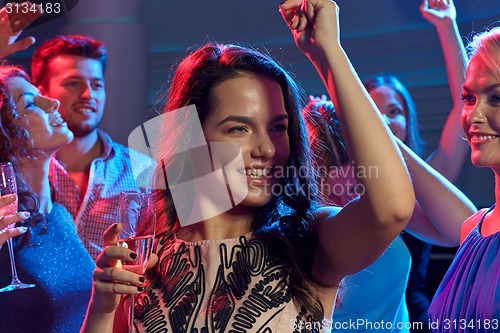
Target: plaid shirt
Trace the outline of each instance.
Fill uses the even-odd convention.
[[[103,233],[110,225],[119,221],[118,202],[120,191],[140,191],[135,182],[128,148],[115,142],[102,130],[98,130],[99,139],[103,142],[104,150],[102,156],[92,161],[90,168],[89,180],[87,190],[82,201],[81,195],[74,182],[61,163],[54,158],[51,162],[49,177],[50,181],[55,187],[57,193],[56,200],[65,206],[74,219],[77,232],[85,247],[92,257],[95,260],[103,248]]]

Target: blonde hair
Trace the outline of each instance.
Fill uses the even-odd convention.
[[[500,26],[486,31],[476,35],[468,45],[467,48],[469,58],[476,56],[481,57],[485,63],[498,80],[500,80]]]

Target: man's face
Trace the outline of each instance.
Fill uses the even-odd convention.
[[[103,71],[101,63],[97,60],[78,56],[63,55],[55,58],[49,62],[47,70],[48,77],[46,87],[39,87],[44,94],[54,99],[58,99],[61,104],[59,111],[62,117],[67,123],[70,130],[74,133],[75,137],[83,137],[94,131],[98,127],[103,115],[106,97]]]

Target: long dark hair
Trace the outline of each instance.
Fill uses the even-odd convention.
[[[0,68],[0,162],[12,162],[16,175],[16,179],[18,191],[18,207],[19,211],[28,211],[31,215],[29,219],[17,224],[23,225],[28,227],[28,231],[23,235],[15,239],[24,245],[30,244],[30,242],[34,227],[40,228],[38,232],[42,233],[46,232],[46,220],[43,215],[38,213],[39,209],[39,200],[37,195],[31,191],[20,173],[21,168],[20,159],[33,157],[34,146],[28,128],[22,124],[21,117],[17,112],[16,107],[7,80],[18,77],[30,82],[29,77],[24,70],[16,66],[2,65]]]
[[[404,143],[418,155],[422,154],[424,147],[424,142],[421,137],[419,129],[416,108],[410,93],[400,80],[394,75],[385,74],[371,77],[364,80],[363,83],[366,89],[369,93],[376,88],[383,86],[390,88],[400,96],[403,102],[403,106],[407,115],[406,119],[407,121],[407,135]]]
[[[282,181],[282,188],[293,189],[276,196],[257,212],[252,221],[252,229],[255,235],[261,239],[271,252],[281,258],[290,267],[289,276],[289,287],[293,296],[318,318],[323,317],[323,308],[317,296],[311,293],[309,287],[314,284],[321,285],[311,274],[316,242],[314,237],[310,232],[310,225],[312,221],[312,209],[316,206],[317,188],[310,160],[307,135],[304,123],[300,113],[300,104],[304,94],[288,73],[270,57],[255,50],[235,45],[226,45],[211,42],[194,51],[179,64],[170,86],[165,113],[192,105],[196,106],[198,116],[202,125],[213,110],[213,100],[210,93],[214,86],[229,79],[245,74],[265,76],[279,83],[283,94],[285,107],[289,120],[288,132],[290,148],[290,154],[286,170],[299,170],[303,172],[287,172]],[[168,185],[166,189],[156,192],[157,228],[157,240],[171,236],[179,227],[178,217]],[[164,124],[161,132],[165,134],[159,149],[161,156],[173,156],[179,146],[177,141],[187,129],[182,120],[175,124]],[[170,167],[168,158],[158,173],[164,173]]]

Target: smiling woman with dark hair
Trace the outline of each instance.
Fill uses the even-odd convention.
[[[179,64],[170,87],[168,103],[164,113],[177,112],[183,115],[172,131],[164,131],[159,149],[161,158],[180,152],[179,139],[193,128],[187,118],[187,106],[195,104],[205,141],[239,146],[244,167],[226,170],[232,192],[247,187],[248,193],[228,210],[193,224],[183,225],[169,184],[157,193],[157,232],[150,266],[157,264],[149,273],[149,284],[143,276],[116,266],[117,261],[136,256],[128,249],[116,246],[121,225],[109,228],[104,236],[108,246],[99,256],[94,274],[93,295],[82,332],[125,332],[127,324],[124,314],[128,304],[122,294],[138,294],[133,325],[141,332],[162,330],[172,332],[293,332],[297,331],[326,332],[330,327],[337,289],[342,278],[367,266],[379,256],[404,227],[413,210],[415,198],[406,168],[386,125],[366,93],[339,41],[338,8],[335,2],[324,0],[290,0],[280,5],[280,11],[298,46],[316,67],[338,109],[349,153],[355,157],[360,167],[377,166],[379,176],[362,179],[367,193],[343,208],[319,205],[309,155],[307,135],[301,114],[300,91],[290,75],[269,56],[248,48],[233,45],[210,43],[194,51]],[[168,175],[176,163],[167,158],[160,171]],[[215,192],[202,198],[207,201],[220,199]],[[380,141],[376,147],[369,144],[374,141]]]

